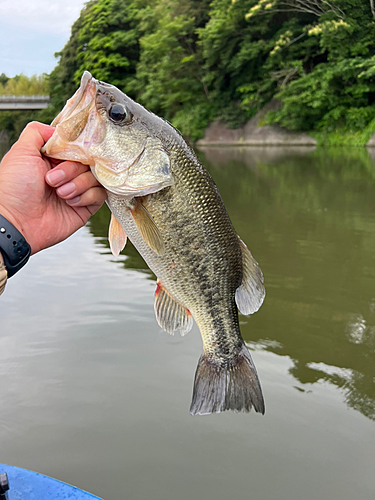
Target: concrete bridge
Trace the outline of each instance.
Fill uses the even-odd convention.
[[[0,95],[0,111],[7,110],[38,110],[47,108],[50,100],[49,96],[43,95],[32,95],[28,96],[22,95],[17,96],[11,95]]]

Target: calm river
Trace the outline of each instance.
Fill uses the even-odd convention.
[[[261,380],[266,403],[266,415],[225,413],[193,418],[189,410],[194,373],[201,350],[201,338],[196,327],[185,337],[170,337],[157,326],[153,309],[155,278],[130,244],[117,260],[110,253],[106,237],[110,214],[104,208],[87,226],[66,242],[32,257],[25,269],[10,280],[0,302],[0,462],[35,470],[83,488],[107,500],[226,500],[230,498],[264,500],[369,500],[375,496],[375,165],[366,149],[288,149],[276,148],[207,149],[199,153],[217,184],[236,229],[259,262],[265,276],[267,297],[260,311],[250,318],[241,317],[242,333],[249,346]]]

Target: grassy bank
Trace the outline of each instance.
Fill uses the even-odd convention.
[[[318,146],[362,146],[362,147],[366,146],[368,142],[371,138],[375,131],[375,120],[372,120],[369,125],[360,131],[348,131],[340,129],[334,130],[330,132],[311,132],[310,135],[316,139],[318,143]]]

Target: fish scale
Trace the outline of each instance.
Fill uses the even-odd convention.
[[[186,333],[192,328],[192,317],[196,321],[202,337],[203,349],[196,371],[190,413],[194,414],[207,414],[227,410],[264,412],[264,401],[257,373],[249,352],[242,339],[239,326],[237,306],[244,315],[256,312],[262,304],[265,294],[261,270],[248,249],[235,232],[216,185],[193,151],[178,132],[167,122],[149,112],[113,86],[96,80],[85,71],[79,89],[54,121],[58,128],[42,150],[46,155],[61,159],[74,159],[89,164],[94,175],[107,191],[107,202],[112,214],[109,236],[112,251],[117,255],[125,244],[128,237],[158,278],[155,296],[155,313],[159,325],[170,333]]]

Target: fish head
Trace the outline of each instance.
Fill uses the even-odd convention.
[[[170,158],[157,131],[160,129],[162,120],[155,116],[115,87],[95,79],[86,70],[82,77],[80,87],[51,124],[57,128],[42,149],[43,154],[56,159],[77,161],[89,165],[94,176],[108,191],[126,198],[151,194],[173,184],[174,180],[171,171]]]

